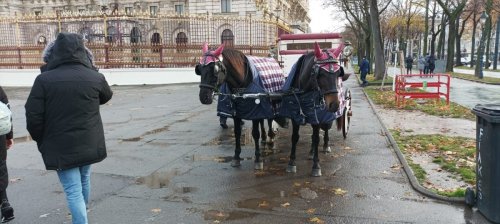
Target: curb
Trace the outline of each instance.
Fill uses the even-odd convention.
[[[364,90],[362,90],[377,118],[381,124],[385,135],[389,141],[400,162],[403,166],[405,172],[413,189],[422,194],[430,198],[436,199],[448,202],[454,203],[465,204],[465,198],[463,197],[455,198],[439,195],[438,194],[428,190],[420,185],[420,184],[414,175],[412,170],[409,166],[405,158],[393,137],[385,125],[383,121],[375,108],[374,104]]]
[[[482,82],[475,80],[471,80],[458,77],[452,76],[451,76],[452,78],[457,79],[468,81],[482,84],[489,85],[500,85],[500,83],[488,83]]]

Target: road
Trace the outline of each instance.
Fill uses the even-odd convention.
[[[118,86],[113,88],[115,94],[112,100],[101,108],[108,148],[108,159],[92,166],[92,189],[89,215],[90,223],[97,224],[188,223],[314,223],[319,219],[328,223],[486,223],[478,212],[461,205],[455,205],[426,198],[412,189],[407,178],[385,136],[381,134],[382,126],[358,85],[351,79],[346,83],[352,89],[354,114],[349,136],[344,140],[340,131],[331,131],[333,153],[320,156],[324,176],[317,178],[310,177],[312,162],[306,159],[310,144],[311,127],[302,126],[297,157],[297,174],[284,173],[290,146],[290,129],[280,129],[279,137],[273,147],[266,146],[264,172],[254,172],[252,159],[253,148],[248,121],[245,125],[242,168],[232,168],[229,163],[235,146],[231,128],[224,130],[219,127],[214,105],[206,106],[198,102],[198,84],[146,86]],[[16,144],[9,152],[8,161],[11,183],[8,189],[9,198],[15,209],[16,218],[12,223],[38,223],[43,224],[70,223],[63,192],[55,172],[45,170],[35,143],[26,137],[23,106],[29,92],[29,88],[5,88],[13,107]]]

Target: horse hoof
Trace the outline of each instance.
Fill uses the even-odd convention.
[[[332,151],[330,146],[325,147],[323,148],[323,152],[327,153],[331,153]]]
[[[255,170],[263,170],[263,162],[255,162],[254,167]]]
[[[314,153],[312,152],[310,152],[308,156],[309,161],[310,160],[313,160],[314,156]]]
[[[322,176],[321,169],[312,169],[312,174],[310,174],[314,177],[318,177]]]
[[[286,172],[289,173],[296,173],[297,171],[297,170],[296,166],[288,165],[286,169]]]
[[[270,138],[268,142],[267,140],[267,144],[271,144],[269,145],[274,144],[274,138]]]
[[[237,167],[241,166],[241,164],[240,160],[237,160],[233,159],[231,163],[232,168],[233,167]]]

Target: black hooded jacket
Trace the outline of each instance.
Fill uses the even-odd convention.
[[[91,164],[102,161],[106,156],[106,150],[104,134],[99,108],[101,104],[108,102],[112,96],[112,92],[104,76],[93,69],[80,35],[71,33],[59,33],[48,59],[47,70],[36,78],[25,106],[26,112],[27,128],[33,139],[37,142],[38,148],[42,155],[47,170],[62,170]]]

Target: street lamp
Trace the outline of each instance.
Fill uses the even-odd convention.
[[[478,76],[478,77],[482,79],[483,77],[483,56],[485,52],[485,43],[484,37],[485,39],[484,32],[486,20],[488,19],[488,14],[484,11],[483,11],[480,17],[481,29],[481,33],[479,59],[478,57],[479,63],[479,68],[475,70],[478,71],[479,71]]]

